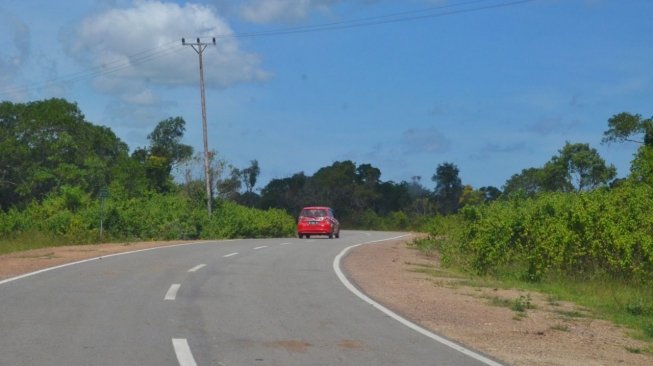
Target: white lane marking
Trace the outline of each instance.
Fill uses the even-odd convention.
[[[269,247],[265,245],[263,246],[261,246],[253,248],[253,250],[257,250]]]
[[[51,267],[39,270],[3,280],[0,280],[0,285],[46,272],[75,265],[117,256],[131,254],[148,251],[192,245],[237,241],[243,239],[229,239],[231,240],[213,241],[208,241],[184,243],[166,246],[156,247],[124,252],[106,255],[82,260],[64,264]]]
[[[287,242],[279,244],[281,246],[290,245],[293,243]]]
[[[180,366],[198,366],[193,356],[187,341],[187,339],[181,338],[179,339],[172,339],[172,344]]]
[[[490,366],[503,366],[503,365],[480,354],[433,333],[410,321],[402,317],[368,297],[355,287],[347,278],[343,273],[340,267],[340,263],[343,257],[353,248],[366,244],[376,243],[386,241],[395,240],[411,234],[407,234],[391,238],[366,242],[350,246],[341,251],[335,258],[333,262],[333,268],[336,274],[345,287],[361,299],[387,315],[413,330],[434,340],[440,343]]]
[[[202,268],[206,266],[206,264],[200,264],[188,270],[188,272],[195,272]]]
[[[176,298],[177,293],[180,288],[181,284],[173,284],[169,289],[166,294],[164,298],[164,300],[175,300]]]
[[[225,258],[231,257],[240,254],[237,252],[233,252],[235,253],[231,253],[223,256]]]

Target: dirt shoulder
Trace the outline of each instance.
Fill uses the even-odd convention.
[[[369,296],[427,329],[512,365],[536,366],[563,365],[630,365],[634,366],[653,365],[653,356],[646,353],[636,353],[650,346],[646,343],[627,337],[627,330],[605,321],[593,319],[588,311],[573,304],[554,300],[537,293],[467,286],[464,279],[453,277],[440,269],[438,257],[426,257],[418,251],[408,247],[404,241],[394,241],[358,247],[344,258],[344,267],[350,278]]]
[[[439,269],[438,257],[427,257],[407,246],[405,241],[391,241],[357,247],[344,258],[343,266],[349,278],[370,297],[428,329],[512,365],[544,366],[555,365],[653,365],[653,355],[634,352],[647,348],[648,344],[628,338],[626,330],[605,321],[593,319],[587,311],[572,304],[552,300],[534,293],[467,286],[462,279],[449,276]],[[0,280],[45,268],[90,258],[153,247],[178,244],[183,242],[144,242],[140,243],[106,244],[48,248],[15,253],[0,256]],[[522,312],[513,310],[515,303],[529,309]]]

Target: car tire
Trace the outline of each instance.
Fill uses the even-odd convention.
[[[301,239],[303,238],[303,235],[302,234],[298,234],[298,238]]]
[[[333,239],[334,235],[331,233],[328,235],[329,239]]]
[[[339,230],[335,235],[335,238],[339,238],[340,236]]]

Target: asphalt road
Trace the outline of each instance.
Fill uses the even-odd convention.
[[[334,259],[346,248],[352,245],[397,237],[401,233],[343,231],[340,239],[315,238],[307,239],[294,238],[226,241],[168,247],[92,260],[14,280],[0,282],[0,365],[66,365],[131,365],[232,366],[353,365],[358,366],[407,365],[497,365],[483,356],[456,346],[407,326],[356,294],[356,290],[341,279]]]

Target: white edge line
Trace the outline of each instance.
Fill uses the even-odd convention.
[[[195,272],[202,268],[206,266],[206,264],[200,264],[188,270],[188,272]]]
[[[180,366],[197,366],[187,341],[187,339],[174,339],[173,337],[172,342],[175,353]]]
[[[361,299],[392,318],[415,331],[453,349],[485,364],[491,366],[503,366],[502,364],[440,336],[402,317],[368,297],[359,290],[349,281],[340,268],[341,259],[345,256],[347,252],[353,248],[366,244],[376,243],[386,241],[395,240],[411,234],[407,234],[391,238],[366,242],[350,246],[341,251],[335,258],[333,262],[333,268],[336,274],[345,287]]]
[[[166,294],[164,298],[164,300],[175,300],[176,298],[177,293],[181,286],[181,284],[172,284]]]
[[[47,268],[24,274],[14,277],[5,279],[0,281],[0,285],[35,275],[53,270],[84,263],[97,260],[123,255],[131,254],[148,251],[160,249],[177,247],[184,246],[215,243],[223,242],[236,241],[234,240],[223,240],[221,241],[210,241],[194,242],[149,248],[125,252],[110,254],[96,257],[73,262],[63,264]]]
[[[234,256],[240,254],[237,252],[233,252],[235,253],[231,253],[223,256],[223,258],[226,258]]]

